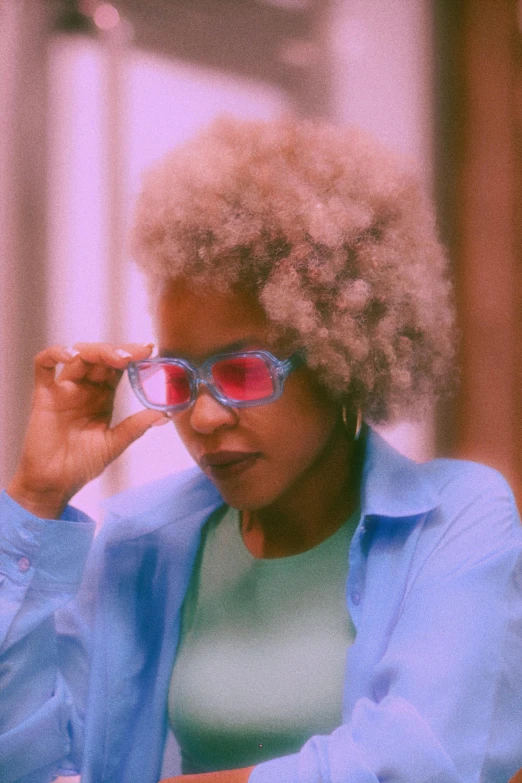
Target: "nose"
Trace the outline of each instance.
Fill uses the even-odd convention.
[[[190,423],[192,428],[199,433],[207,435],[222,427],[234,427],[238,420],[237,411],[223,404],[217,400],[205,386],[201,385],[198,390],[195,402],[190,410]]]

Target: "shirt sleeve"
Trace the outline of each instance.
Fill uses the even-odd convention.
[[[82,723],[82,700],[86,685],[87,660],[85,639],[81,639],[77,629],[60,622],[60,609],[70,603],[78,591],[94,532],[94,522],[81,512],[68,505],[59,520],[47,520],[34,516],[19,505],[5,491],[0,494],[0,693],[0,780],[5,783],[22,780],[26,783],[44,783],[62,772],[78,772],[80,755],[78,734]]]
[[[346,721],[329,736],[313,736],[298,753],[260,764],[252,771],[248,783],[476,783],[506,783],[522,763],[522,533],[512,494],[501,477],[485,468],[445,489],[446,503],[425,518],[424,531],[408,576],[402,606],[383,645],[382,654],[371,673],[367,695],[357,699]]]

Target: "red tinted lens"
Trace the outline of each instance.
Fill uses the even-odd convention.
[[[153,363],[144,363],[139,366],[139,378],[141,387],[148,401],[153,404],[170,406],[184,404],[190,400],[191,394],[189,373],[183,366],[171,364]]]
[[[258,400],[269,397],[273,394],[274,390],[273,382],[269,367],[262,358],[255,356],[247,356],[223,359],[215,363],[212,367],[212,376],[214,384],[225,396],[233,400],[242,401]]]

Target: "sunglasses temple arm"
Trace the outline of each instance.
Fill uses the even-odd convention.
[[[293,370],[304,364],[305,360],[304,356],[300,353],[296,352],[286,360],[282,361],[280,367],[283,372],[285,377]]]

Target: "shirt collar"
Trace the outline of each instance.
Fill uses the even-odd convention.
[[[363,516],[376,516],[397,519],[412,517],[429,512],[440,504],[440,497],[434,488],[424,467],[401,454],[390,445],[373,429],[367,427],[367,437],[361,489],[361,509]]]
[[[197,466],[182,472],[142,485],[124,491],[103,501],[101,506],[120,521],[113,519],[111,536],[114,540],[125,539],[132,539],[166,526],[174,521],[178,522],[183,521],[182,527],[188,535],[200,527],[206,517],[223,502],[217,489]]]
[[[185,520],[189,528],[200,525],[203,517],[223,502],[215,486],[197,467],[180,474],[171,475],[152,483],[129,489],[104,501],[101,506],[126,521],[120,530],[114,532],[124,538],[131,538],[165,525],[174,520]],[[439,505],[440,500],[421,464],[416,463],[398,452],[375,431],[367,426],[367,431],[361,491],[361,510],[363,516],[376,516],[393,519],[407,518],[426,513]]]

